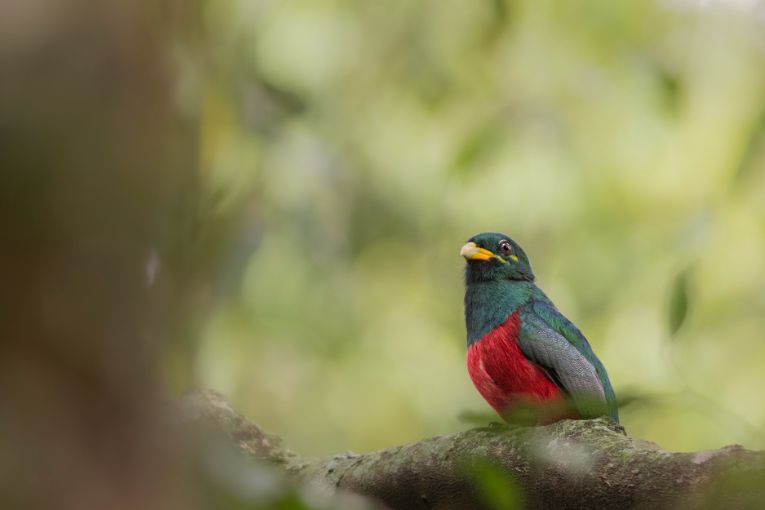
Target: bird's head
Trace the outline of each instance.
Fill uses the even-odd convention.
[[[534,281],[534,275],[527,256],[520,246],[508,236],[500,233],[488,232],[474,235],[462,248],[459,254],[466,259],[466,284],[488,281],[511,280],[517,280]]]

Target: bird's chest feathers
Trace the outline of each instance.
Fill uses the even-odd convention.
[[[467,362],[469,374],[475,386],[492,407],[500,413],[511,405],[514,400],[529,398],[537,400],[546,400],[560,397],[560,391],[541,368],[533,363],[524,355],[519,346],[517,340],[521,327],[521,320],[517,311],[510,314],[503,323],[469,345],[467,355]]]

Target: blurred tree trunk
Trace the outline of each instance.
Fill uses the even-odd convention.
[[[394,509],[468,509],[497,508],[486,503],[484,488],[476,477],[476,470],[487,462],[501,469],[507,475],[506,484],[519,485],[524,507],[549,509],[704,508],[761,508],[765,497],[765,452],[748,451],[739,446],[728,446],[719,450],[687,453],[668,452],[651,443],[627,437],[621,428],[606,419],[583,421],[565,420],[546,427],[503,427],[474,429],[447,436],[442,436],[363,455],[348,453],[324,460],[306,459],[284,448],[276,437],[268,435],[231,409],[220,395],[210,392],[186,397],[181,406],[192,423],[210,423],[223,430],[239,449],[249,456],[273,462],[303,482],[322,486],[328,493],[338,490],[354,492],[373,498]]]
[[[0,505],[4,508],[120,509],[185,508],[174,473],[175,445],[162,434],[158,365],[164,339],[171,338],[179,307],[178,279],[162,255],[182,193],[193,201],[196,184],[195,120],[174,114],[172,81],[167,50],[168,40],[176,35],[174,2],[131,2],[12,0],[0,3],[0,197],[2,341],[0,355]]]

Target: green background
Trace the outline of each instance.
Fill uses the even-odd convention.
[[[203,65],[186,65],[178,97],[200,98],[202,172],[222,207],[243,215],[254,238],[237,289],[217,306],[204,327],[195,369],[199,383],[225,393],[244,414],[305,453],[324,454],[347,449],[365,451],[465,428],[460,412],[489,410],[473,388],[465,369],[461,244],[477,231],[494,230],[511,234],[528,252],[541,286],[564,313],[581,328],[608,369],[618,396],[632,402],[620,412],[628,433],[676,450],[704,449],[734,442],[764,448],[765,399],[765,145],[765,36],[755,6],[732,3],[575,1],[406,2],[307,1],[255,2],[230,0],[207,4],[204,17],[209,56]]]

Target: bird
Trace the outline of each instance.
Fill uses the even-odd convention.
[[[491,407],[507,422],[529,422],[533,425],[549,424],[566,418],[588,419],[606,416],[618,424],[619,420],[616,397],[605,368],[580,330],[556,308],[554,304],[535,283],[535,276],[526,253],[513,239],[503,233],[485,232],[474,236],[460,249],[460,255],[466,259],[464,308],[467,337],[467,367],[474,386]]]

